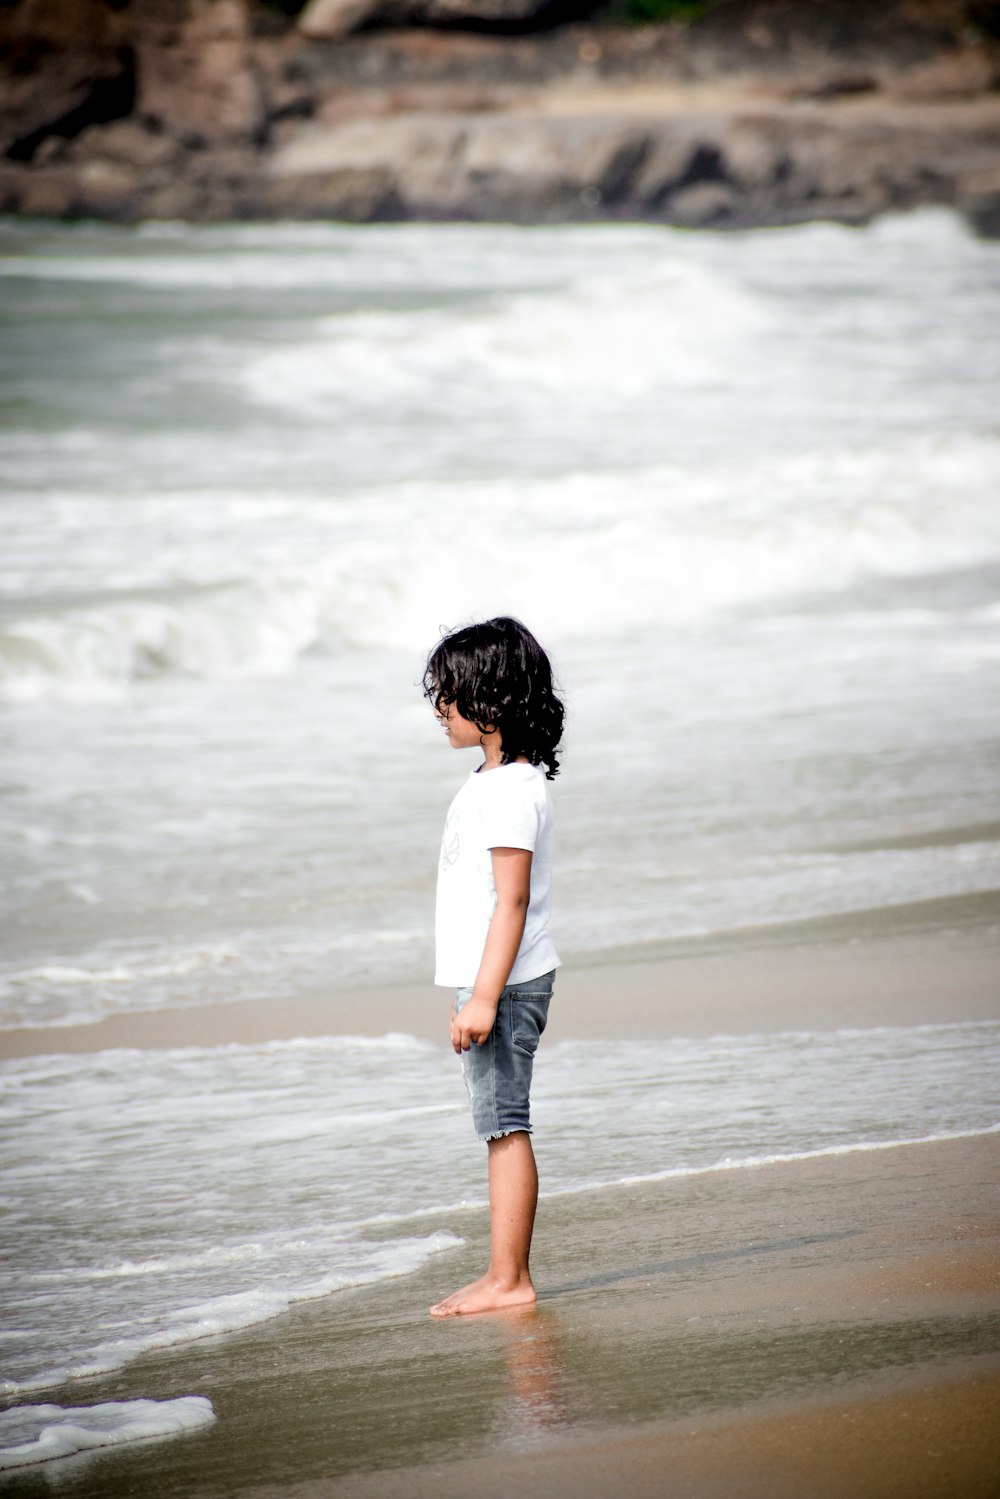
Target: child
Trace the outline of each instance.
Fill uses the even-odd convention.
[[[450,1025],[451,1044],[462,1059],[475,1127],[488,1144],[491,1256],[487,1273],[431,1308],[432,1316],[447,1317],[533,1303],[537,1299],[528,1264],[539,1182],[530,1138],[529,1095],[534,1053],[545,1025],[558,956],[548,932],[554,821],[546,782],[558,774],[557,754],[565,709],[554,691],[549,660],[529,631],[515,619],[500,617],[456,631],[442,639],[428,658],[423,687],[453,748],[480,748],[484,755],[450,805],[441,847],[436,910],[436,984],[457,989]]]

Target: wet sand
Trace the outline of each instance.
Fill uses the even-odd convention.
[[[115,1374],[45,1391],[43,1399],[64,1405],[206,1394],[216,1408],[216,1425],[192,1436],[93,1454],[9,1477],[10,1494],[143,1499],[428,1499],[555,1496],[696,1499],[990,1499],[1000,1491],[1000,1133],[652,1180],[553,1197],[542,1195],[533,1264],[541,1300],[528,1311],[436,1323],[427,1307],[482,1268],[489,1236],[482,1210],[455,1210],[419,1220],[419,1230],[451,1229],[465,1246],[431,1259],[419,1273],[300,1306],[254,1329],[146,1355]],[[847,918],[647,952],[624,965],[567,965],[558,991],[556,1034],[618,1034],[626,1012],[632,1036],[976,1020],[1000,1014],[995,903],[978,897],[899,910],[890,924]],[[33,1049],[93,1049],[96,1044],[205,1044],[215,1027],[225,1041],[327,1029],[437,1033],[443,996],[429,987],[359,996],[352,1011],[318,997],[257,1018],[230,1006],[207,1018],[182,1012],[24,1036]]]
[[[310,1494],[362,1499],[464,1499],[472,1493],[484,1499],[503,1499],[513,1483],[522,1499],[607,1499],[610,1494],[637,1499],[867,1499],[991,1499],[997,1492],[1000,1464],[995,1430],[1000,1401],[1000,1369],[985,1365],[972,1375],[957,1367],[928,1386],[903,1378],[857,1390],[854,1394],[751,1415],[666,1424],[636,1436],[614,1435],[568,1444],[557,1451],[521,1458],[512,1466],[461,1461],[433,1471],[412,1470],[296,1491],[305,1499]],[[261,1499],[279,1490],[259,1490]]]
[[[815,1158],[547,1198],[541,1205],[535,1270],[542,1298],[533,1310],[439,1323],[427,1316],[427,1305],[479,1266],[489,1232],[483,1212],[455,1212],[443,1224],[466,1238],[463,1249],[435,1258],[417,1274],[309,1305],[250,1331],[142,1357],[117,1375],[46,1393],[59,1404],[200,1393],[211,1397],[219,1420],[202,1434],[51,1465],[47,1480],[24,1469],[9,1491],[112,1499],[246,1495],[258,1499],[442,1499],[478,1496],[690,1496],[694,1499],[801,1499],[805,1494],[851,1499],[987,1499],[1000,1477],[1000,1135]]]

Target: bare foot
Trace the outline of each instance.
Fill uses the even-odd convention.
[[[526,1276],[513,1283],[499,1281],[488,1273],[430,1308],[432,1317],[442,1318],[466,1315],[533,1304],[537,1298],[531,1279]]]

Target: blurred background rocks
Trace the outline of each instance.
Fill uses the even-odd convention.
[[[606,0],[602,5],[556,0],[96,0],[10,0],[0,7],[0,211],[22,215],[207,221],[252,218],[457,219],[541,222],[640,219],[696,226],[764,226],[820,217],[861,223],[879,212],[935,202],[956,207],[984,234],[1000,235],[1000,4],[983,0],[704,0]]]

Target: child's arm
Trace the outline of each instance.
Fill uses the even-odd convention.
[[[497,898],[472,996],[459,1015],[451,1015],[451,1041],[456,1052],[468,1051],[472,1044],[484,1044],[493,1028],[500,997],[514,964],[522,938],[529,902],[532,852],[526,849],[503,847],[491,849],[493,877]]]

